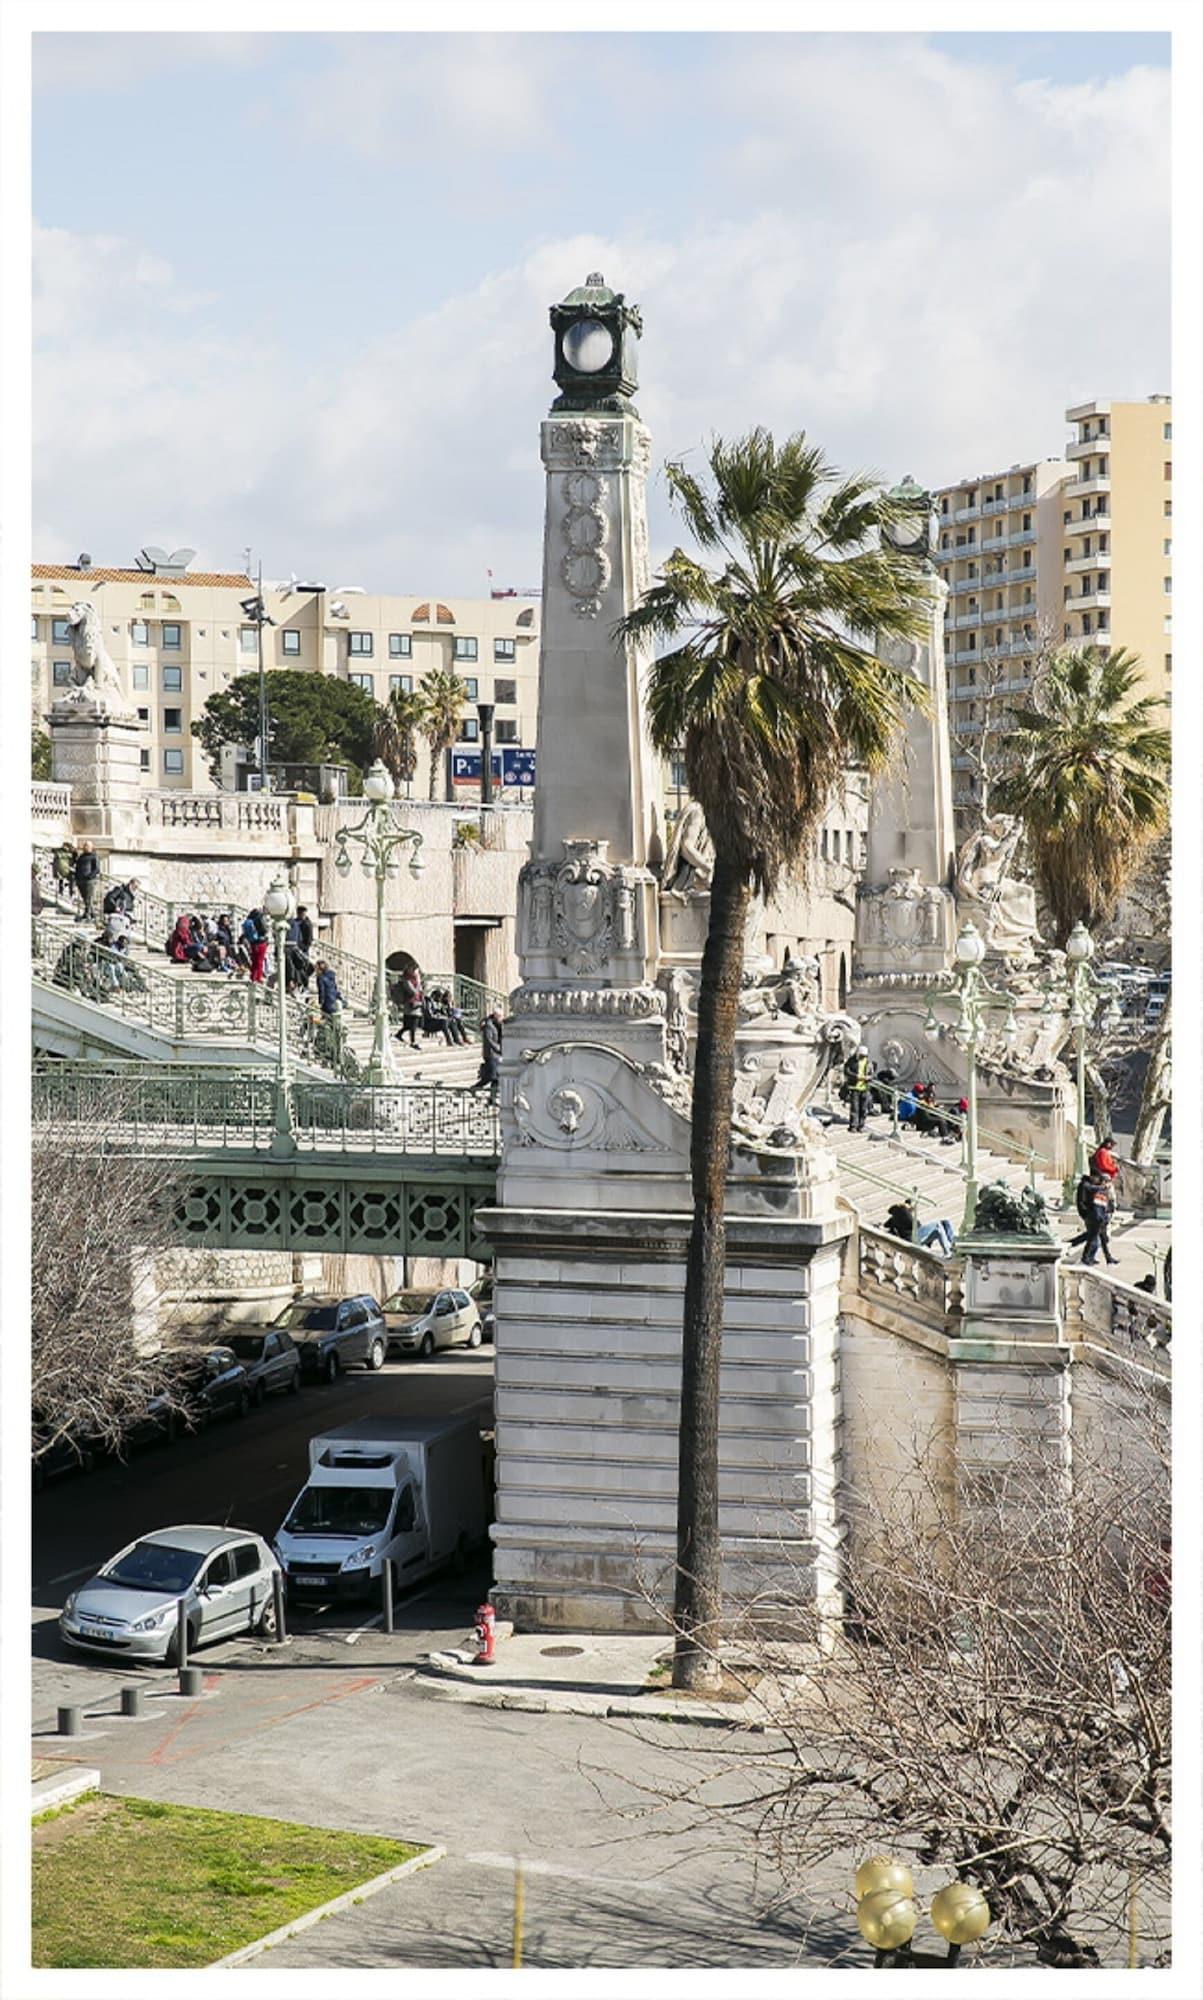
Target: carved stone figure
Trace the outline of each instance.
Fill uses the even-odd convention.
[[[974,921],[990,948],[1005,955],[1023,955],[1030,951],[1036,932],[1035,890],[1007,873],[1021,839],[1021,822],[1010,814],[987,815],[981,827],[963,844],[955,873],[959,916]]]
[[[689,895],[709,892],[713,878],[714,850],[703,808],[692,799],[684,809],[677,823],[663,871],[662,886],[664,893],[683,903]]]
[[[550,947],[552,934],[553,891],[551,881],[545,872],[541,872],[533,880],[530,893],[529,946],[533,949],[546,949]]]
[[[979,1194],[975,1214],[975,1229],[981,1233],[1045,1236],[1049,1234],[1047,1205],[1043,1197],[1033,1188],[1027,1186],[1017,1195],[1002,1181],[988,1184]]]
[[[129,705],[124,694],[116,667],[105,645],[100,618],[94,604],[85,600],[72,603],[68,615],[74,659],[70,675],[76,694],[67,698],[83,702],[90,682],[92,695],[97,707],[126,712]]]

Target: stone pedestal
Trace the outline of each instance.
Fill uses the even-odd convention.
[[[94,699],[56,702],[46,717],[51,741],[53,779],[71,786],[73,831],[76,837],[89,837],[99,844],[112,845],[132,838],[144,814],[140,773],[140,752],[143,734],[134,715],[116,713]]]
[[[958,1249],[964,1254],[963,1318],[949,1350],[954,1369],[955,1461],[958,1503],[988,1522],[1001,1511],[1013,1510],[1019,1520],[1029,1511],[1068,1499],[1071,1438],[1070,1347],[1063,1337],[1059,1276],[1060,1244],[1057,1240],[1029,1235],[987,1235],[974,1233],[962,1238]]]

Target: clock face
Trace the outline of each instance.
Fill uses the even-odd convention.
[[[614,342],[612,332],[598,320],[590,318],[575,322],[563,333],[562,350],[565,360],[578,373],[592,374],[603,370],[613,358]]]
[[[887,530],[889,540],[899,549],[905,551],[923,545],[927,523],[924,515],[916,513],[904,515],[891,529]]]

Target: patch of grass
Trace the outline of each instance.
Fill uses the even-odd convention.
[[[395,1840],[147,1800],[92,1795],[66,1812],[45,1815],[33,1830],[33,1964],[67,1968],[201,1967],[422,1852],[420,1847]]]

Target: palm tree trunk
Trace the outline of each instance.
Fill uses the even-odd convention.
[[[439,761],[441,753],[437,741],[430,739],[430,764],[428,797],[431,802],[436,802],[437,798]]]
[[[726,1253],[724,1206],[730,1139],[736,1031],[750,889],[745,875],[719,855],[714,866],[708,934],[702,964],[692,1108],[691,1177],[694,1214],[687,1264],[683,1327],[675,1610],[676,1634],[672,1684],[680,1689],[711,1686],[716,1679],[722,1608],[718,1488],[718,1452],[721,1346]]]

